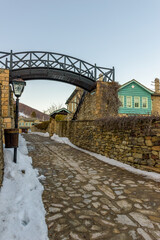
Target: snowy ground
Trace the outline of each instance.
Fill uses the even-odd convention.
[[[43,187],[38,179],[38,171],[32,168],[32,159],[27,156],[28,152],[24,138],[20,134],[18,153],[18,160],[16,164],[13,161],[13,149],[4,149],[5,167],[3,185],[0,192],[0,240],[48,240],[48,231],[47,226],[45,222],[45,210],[43,205],[42,198]]]

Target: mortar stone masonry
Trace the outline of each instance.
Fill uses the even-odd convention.
[[[3,140],[2,135],[2,121],[1,106],[1,83],[0,86],[0,186],[1,188],[3,177],[4,162],[3,155],[3,143],[2,138]]]
[[[116,130],[108,131],[105,126],[101,126],[97,125],[96,121],[90,120],[85,120],[81,121],[65,121],[55,122],[54,128],[54,132],[61,137],[68,137],[72,143],[79,147],[105,156],[119,161],[128,164],[137,168],[160,173],[160,122],[153,123],[151,127],[152,131],[147,134],[143,131],[143,127],[137,126],[134,130]]]

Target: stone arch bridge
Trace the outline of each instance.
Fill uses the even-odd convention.
[[[110,68],[100,67],[95,64],[95,66],[85,61],[67,55],[56,53],[50,52],[38,51],[16,52],[11,51],[9,52],[0,52],[0,68],[9,69],[9,80],[11,84],[12,79],[19,77],[26,81],[29,80],[36,80],[42,79],[53,80],[68,83],[83,88],[84,90],[91,91],[96,87],[96,82],[99,78],[100,73],[101,77],[104,82],[111,82],[115,80],[115,74],[114,67]]]

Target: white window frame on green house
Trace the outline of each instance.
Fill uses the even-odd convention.
[[[126,107],[128,108],[132,108],[132,96],[126,96]],[[130,99],[130,106],[128,103],[128,99]]]
[[[134,96],[134,108],[140,108],[140,97],[136,96]],[[138,104],[137,106],[135,105]]]
[[[124,96],[120,95],[118,96],[120,101],[122,105],[119,107],[124,107]]]
[[[143,108],[147,109],[148,107],[148,97],[142,97],[142,108]],[[146,107],[143,106],[144,102],[144,100],[146,100],[145,104],[146,102]]]

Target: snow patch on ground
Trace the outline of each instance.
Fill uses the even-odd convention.
[[[47,137],[49,137],[49,133],[48,132],[44,133],[40,132],[32,132],[29,134],[36,134],[40,136]]]
[[[43,187],[38,179],[38,170],[32,168],[32,159],[27,156],[28,152],[26,145],[25,139],[20,135],[19,140],[19,147],[17,153],[18,158],[16,165],[13,161],[13,149],[4,149],[4,155],[5,165],[4,174],[3,185],[0,192],[0,239],[3,240],[40,240],[48,240],[48,233],[47,226],[45,222],[45,210],[43,205],[42,198]]]
[[[152,172],[142,171],[144,170],[137,169],[129,165],[125,164],[113,159],[108,158],[100,154],[94,153],[78,147],[71,143],[69,139],[65,137],[59,137],[59,136],[55,134],[50,138],[53,140],[57,142],[67,144],[72,147],[76,149],[86,153],[102,161],[111,165],[116,166],[131,172],[136,174],[141,175],[147,178],[151,179],[155,181],[160,182],[160,174]]]

